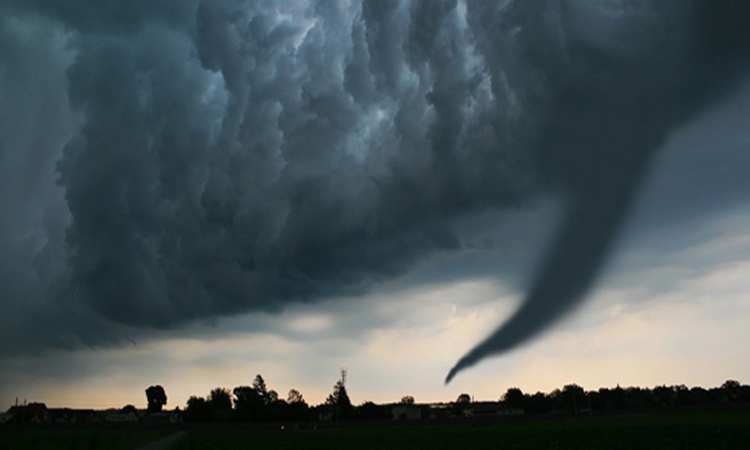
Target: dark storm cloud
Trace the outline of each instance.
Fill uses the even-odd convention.
[[[205,0],[190,2],[11,2],[4,9],[0,48],[12,48],[31,38],[42,44],[28,47],[40,50],[3,61],[3,85],[19,88],[37,82],[13,75],[26,63],[57,77],[49,96],[63,103],[65,111],[49,121],[63,128],[3,129],[3,156],[22,152],[9,139],[59,137],[40,145],[49,162],[43,178],[25,180],[13,189],[48,186],[29,201],[56,197],[52,228],[44,229],[35,245],[21,248],[17,237],[4,230],[3,238],[18,249],[26,277],[2,292],[8,307],[49,322],[48,344],[60,345],[60,332],[76,341],[95,343],[118,338],[127,327],[169,327],[191,320],[250,311],[279,311],[290,302],[364,293],[376,282],[399,275],[438,252],[459,252],[472,237],[462,234],[455,221],[481,211],[526,205],[548,192],[565,198],[569,209],[550,253],[541,265],[528,302],[521,308],[513,339],[471,355],[464,365],[525,340],[572,307],[595,278],[654,153],[670,131],[733,85],[726,62],[736,60],[740,49],[726,46],[743,27],[722,26],[726,11],[704,16],[687,2],[619,2],[620,9],[572,2],[460,2],[456,1],[264,2]],[[3,158],[3,171],[30,173],[17,163]],[[23,201],[4,197],[4,210],[19,211]],[[3,118],[25,100],[3,101]],[[700,35],[713,26],[720,32]]]
[[[562,2],[553,20],[559,20],[559,31],[565,38],[564,64],[547,55],[548,46],[538,47],[539,34],[524,39],[522,28],[518,38],[530,48],[530,56],[542,52],[545,65],[551,65],[555,80],[547,80],[544,87],[554,89],[532,104],[544,106],[546,116],[537,146],[544,180],[568,192],[569,204],[563,223],[541,264],[521,306],[503,325],[459,360],[446,377],[447,383],[459,372],[488,356],[506,351],[536,335],[579,304],[597,277],[633,203],[655,152],[673,129],[736,89],[748,74],[750,35],[737,21],[737,16],[750,18],[750,8],[741,2],[697,3],[692,8],[685,4],[633,2],[634,10],[618,11],[619,15],[643,15],[630,19],[621,17],[613,32],[598,24],[612,11],[585,11],[579,15],[580,4]],[[476,20],[491,23],[494,19],[490,11],[481,11]],[[580,16],[595,16],[578,24]],[[528,15],[533,20],[540,20],[539,15]],[[616,43],[607,45],[610,38]]]

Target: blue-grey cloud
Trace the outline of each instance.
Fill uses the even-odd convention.
[[[402,275],[437,254],[474,250],[473,238],[457,222],[470,215],[529,206],[548,193],[561,198],[570,209],[549,255],[543,259],[532,292],[568,292],[568,300],[529,302],[518,313],[529,317],[514,339],[476,354],[470,362],[525,340],[571,308],[595,279],[656,149],[674,128],[730,91],[743,48],[730,43],[746,38],[742,27],[718,25],[727,17],[745,14],[739,2],[713,15],[696,12],[703,2],[620,2],[621,9],[573,2],[352,1],[348,2],[208,0],[108,2],[9,1],[0,10],[0,49],[16,49],[2,63],[2,115],[2,173],[18,173],[18,183],[3,189],[3,210],[19,214],[27,204],[51,206],[26,216],[37,232],[33,245],[22,244],[18,233],[3,227],[2,244],[16,252],[3,255],[3,276],[15,281],[0,288],[7,308],[19,314],[7,326],[25,330],[30,323],[43,324],[28,345],[35,348],[105,343],[122,339],[135,329],[172,327],[194,320],[253,311],[281,311],[288,303],[362,294],[381,281]],[[41,85],[62,112],[29,129],[6,125],[13,115],[38,116],[48,105],[35,100]],[[45,162],[38,176],[30,170],[28,151],[17,143],[34,139]],[[7,195],[12,190],[31,194],[29,199]],[[28,76],[34,72],[52,78],[52,82]]]
[[[457,373],[491,355],[504,352],[535,336],[578,305],[599,275],[630,210],[655,153],[675,128],[735,90],[750,72],[750,35],[736,21],[738,16],[750,18],[750,9],[741,3],[713,4],[699,2],[692,4],[629,2],[631,9],[617,12],[617,19],[611,19],[612,10],[591,8],[577,14],[582,5],[562,2],[554,17],[556,27],[549,27],[565,45],[564,60],[546,57],[541,65],[548,78],[544,87],[553,91],[535,104],[543,105],[549,115],[537,147],[541,153],[541,169],[546,178],[568,192],[569,204],[565,218],[520,307],[502,326],[463,356],[449,372],[445,382],[450,381]],[[517,38],[536,52],[548,52],[549,42],[538,34],[526,35],[523,24]],[[539,15],[526,13],[527,6],[512,7],[521,20],[540,21]],[[490,11],[482,11],[476,20],[503,23],[507,12],[495,19]],[[601,27],[600,22],[617,21],[613,27]],[[495,34],[486,39],[493,43]]]

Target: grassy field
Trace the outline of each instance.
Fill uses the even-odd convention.
[[[710,412],[627,416],[538,421],[483,425],[462,424],[458,425],[434,426],[324,429],[316,430],[195,430],[172,446],[170,450],[227,449],[241,450],[246,449],[319,449],[324,450],[351,449],[497,449],[723,449],[750,449],[750,412]]]
[[[400,426],[293,430],[246,429],[221,427],[192,431],[170,448],[174,450],[313,449],[327,450],[346,449],[464,449],[660,449],[750,449],[750,411],[678,413],[531,421],[478,425],[468,423],[452,425]],[[132,428],[112,429],[46,429],[0,430],[0,450],[121,450],[131,450],[175,431]]]
[[[0,430],[0,450],[132,450],[147,443],[165,436],[174,432],[174,430],[135,429],[129,428],[105,429],[77,429],[44,429]]]

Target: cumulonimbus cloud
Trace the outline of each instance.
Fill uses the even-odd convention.
[[[37,49],[38,61],[18,50],[5,60],[4,83],[16,91],[34,89],[41,81],[22,75],[47,66],[63,113],[33,134],[4,127],[4,142],[43,142],[38,151],[50,165],[42,177],[19,180],[15,190],[44,185],[36,200],[53,198],[50,217],[23,209],[23,202],[4,196],[2,209],[27,218],[37,233],[22,245],[15,230],[4,230],[3,244],[23,265],[2,261],[17,282],[3,293],[20,316],[50,326],[39,346],[92,344],[116,338],[117,327],[165,328],[198,319],[251,311],[279,311],[291,302],[365,293],[373,284],[402,274],[434,253],[460,251],[465,238],[453,229],[453,220],[491,208],[514,208],[550,191],[569,201],[568,218],[540,269],[527,301],[497,338],[488,339],[459,363],[459,369],[529,338],[574,306],[596,276],[654,151],[671,130],[732,86],[731,76],[707,78],[717,66],[729,73],[741,50],[727,45],[744,32],[734,24],[702,37],[713,24],[696,21],[705,2],[607,2],[355,1],[348,2],[211,0],[107,2],[8,2],[1,10],[0,47]],[[739,3],[713,15],[719,21],[747,10]],[[16,160],[3,159],[2,173],[20,170]],[[14,112],[14,102],[2,102],[3,118]]]

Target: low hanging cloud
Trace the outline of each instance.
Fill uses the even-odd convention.
[[[2,208],[15,220],[2,225],[4,300],[13,315],[2,319],[7,330],[41,324],[26,345],[36,348],[117,342],[133,328],[166,328],[201,319],[252,311],[281,311],[289,303],[365,293],[375,284],[403,274],[439,252],[461,252],[468,237],[457,232],[453,222],[477,212],[525,207],[546,194],[565,199],[565,218],[531,285],[527,300],[505,326],[461,360],[451,375],[489,355],[517,346],[573,308],[596,278],[653,157],[671,131],[731,93],[746,68],[748,7],[741,2],[571,2],[355,1],[347,2],[208,0],[107,2],[12,1],[0,8],[0,48],[5,49],[2,65],[2,174],[18,174],[3,186]],[[29,129],[10,125],[12,117],[32,117],[54,104],[59,112]]]

